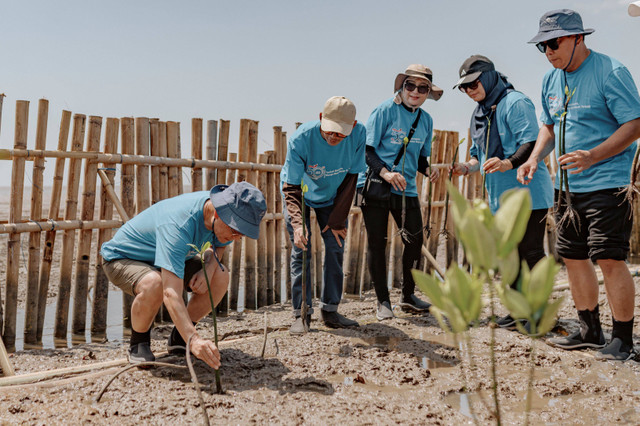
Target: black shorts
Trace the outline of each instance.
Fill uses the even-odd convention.
[[[594,261],[601,259],[626,260],[629,250],[629,243],[632,227],[631,205],[625,197],[624,188],[613,188],[584,193],[570,193],[572,206],[578,214],[579,221],[575,224],[568,220],[558,229],[557,240],[557,251],[560,256],[570,259],[590,259]],[[566,205],[564,200],[555,217],[557,224],[566,209]],[[555,190],[555,199],[557,204],[559,190]]]

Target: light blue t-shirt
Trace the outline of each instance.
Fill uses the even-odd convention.
[[[205,242],[209,241],[216,247],[226,246],[230,243],[219,243],[213,232],[205,228],[203,208],[210,195],[209,191],[198,191],[163,200],[153,205],[131,219],[120,228],[112,239],[102,245],[101,254],[104,260],[127,259],[142,261],[172,272],[180,278],[184,279],[184,271],[185,261],[194,257],[197,253],[187,244],[193,244],[197,247],[201,247]]]
[[[612,135],[622,124],[640,117],[640,99],[637,88],[629,71],[619,61],[592,50],[589,55],[576,71],[566,73],[569,93],[575,91],[569,102],[565,138],[565,153],[577,150],[589,150],[599,145]],[[630,179],[630,171],[636,146],[635,141],[621,153],[606,159],[575,175],[568,173],[569,191],[579,193],[628,186]],[[553,124],[556,138],[556,155],[559,155],[560,119],[563,112],[565,97],[563,71],[559,69],[551,69],[544,77],[542,87],[542,113],[540,118],[543,123],[549,125]],[[555,182],[555,187],[559,188],[559,176]]]
[[[505,159],[514,154],[520,146],[526,143],[536,141],[539,130],[534,106],[530,99],[519,91],[510,91],[498,104],[493,124],[497,125],[497,127]],[[507,190],[517,188],[529,189],[532,200],[532,210],[550,208],[553,204],[553,191],[551,179],[546,165],[541,160],[531,182],[527,186],[520,184],[517,180],[517,169],[487,174],[486,183],[491,211],[495,213],[498,209],[500,196]],[[486,161],[484,152],[478,148],[478,144],[483,144],[487,141],[474,140],[469,154],[477,158],[481,165]]]
[[[426,111],[422,110],[421,117],[411,140],[407,147],[407,151],[404,160],[404,172],[402,172],[403,162],[402,157],[397,166],[392,169],[395,159],[402,148],[404,138],[408,136],[410,130],[418,114],[417,110],[412,113],[401,105],[395,103],[392,97],[378,106],[371,114],[366,124],[367,136],[367,145],[372,146],[378,156],[385,164],[388,170],[403,173],[407,183],[405,194],[412,197],[417,197],[416,178],[419,155],[429,158],[431,150],[431,142],[433,130],[433,122],[431,117]],[[363,186],[365,179],[364,172],[359,177],[358,186]],[[392,188],[391,192],[399,195],[403,193]]]
[[[357,174],[366,169],[365,155],[366,129],[358,122],[350,135],[334,146],[329,145],[322,137],[320,131],[320,120],[303,123],[289,139],[285,163],[281,171],[281,184],[300,185],[302,180],[308,187],[308,191],[305,195],[305,205],[316,208],[331,206],[337,194],[337,190],[347,174]]]

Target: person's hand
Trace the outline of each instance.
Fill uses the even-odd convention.
[[[558,162],[563,170],[577,169],[570,172],[570,174],[577,174],[590,168],[594,163],[590,151],[584,150],[577,150],[572,152],[564,154],[558,158]]]
[[[461,175],[467,175],[469,172],[469,167],[467,163],[453,163],[453,165],[449,166],[449,170],[452,174],[452,176]]]
[[[300,227],[294,230],[294,245],[299,248],[303,250],[306,250],[306,246],[308,242],[307,235],[305,235],[304,236],[302,227]]]
[[[430,172],[428,175],[428,177],[431,182],[435,182],[439,179],[440,175],[439,169],[437,168],[432,167],[429,169],[430,168],[426,169],[431,171]]]
[[[345,239],[347,235],[347,228],[344,228],[340,230],[336,230],[331,228],[330,229],[328,225],[322,230],[322,233],[326,232],[329,228],[331,231],[339,246],[340,247],[342,247],[342,242],[339,238]]]
[[[512,169],[513,167],[509,159],[501,160],[497,157],[493,157],[484,162],[483,168],[486,173],[504,172]]]
[[[538,166],[538,162],[534,158],[530,158],[523,164],[518,168],[517,173],[517,179],[521,184],[528,185],[533,178],[534,175],[537,170]]]
[[[391,184],[394,189],[398,191],[405,191],[407,183],[404,177],[401,173],[395,172],[386,172],[382,177],[386,181]]]
[[[220,367],[220,354],[218,349],[212,341],[203,339],[196,333],[191,339],[190,344],[190,352],[216,370]]]
[[[195,273],[192,277],[189,282],[189,286],[194,294],[204,294],[208,291],[206,281],[203,270],[202,269]]]

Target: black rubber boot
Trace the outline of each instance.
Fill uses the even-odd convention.
[[[606,343],[604,335],[602,331],[599,315],[599,307],[597,304],[593,311],[587,310],[578,311],[578,315],[580,322],[580,329],[569,336],[549,339],[547,343],[560,348],[570,350],[574,349],[595,348],[600,348],[604,347]]]

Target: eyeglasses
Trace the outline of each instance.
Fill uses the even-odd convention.
[[[559,40],[563,37],[557,37],[559,38],[554,38],[546,41],[537,43],[536,46],[541,53],[545,53],[547,47],[552,50],[556,51],[559,47]]]
[[[481,80],[477,79],[473,81],[468,83],[464,83],[459,85],[459,90],[464,93],[466,93],[468,89],[473,90],[477,89],[480,82],[480,81]]]
[[[414,83],[408,81],[404,83],[404,88],[409,92],[413,92],[416,88],[420,94],[425,94],[429,92],[430,90],[430,86],[426,85],[421,85],[419,86]]]

